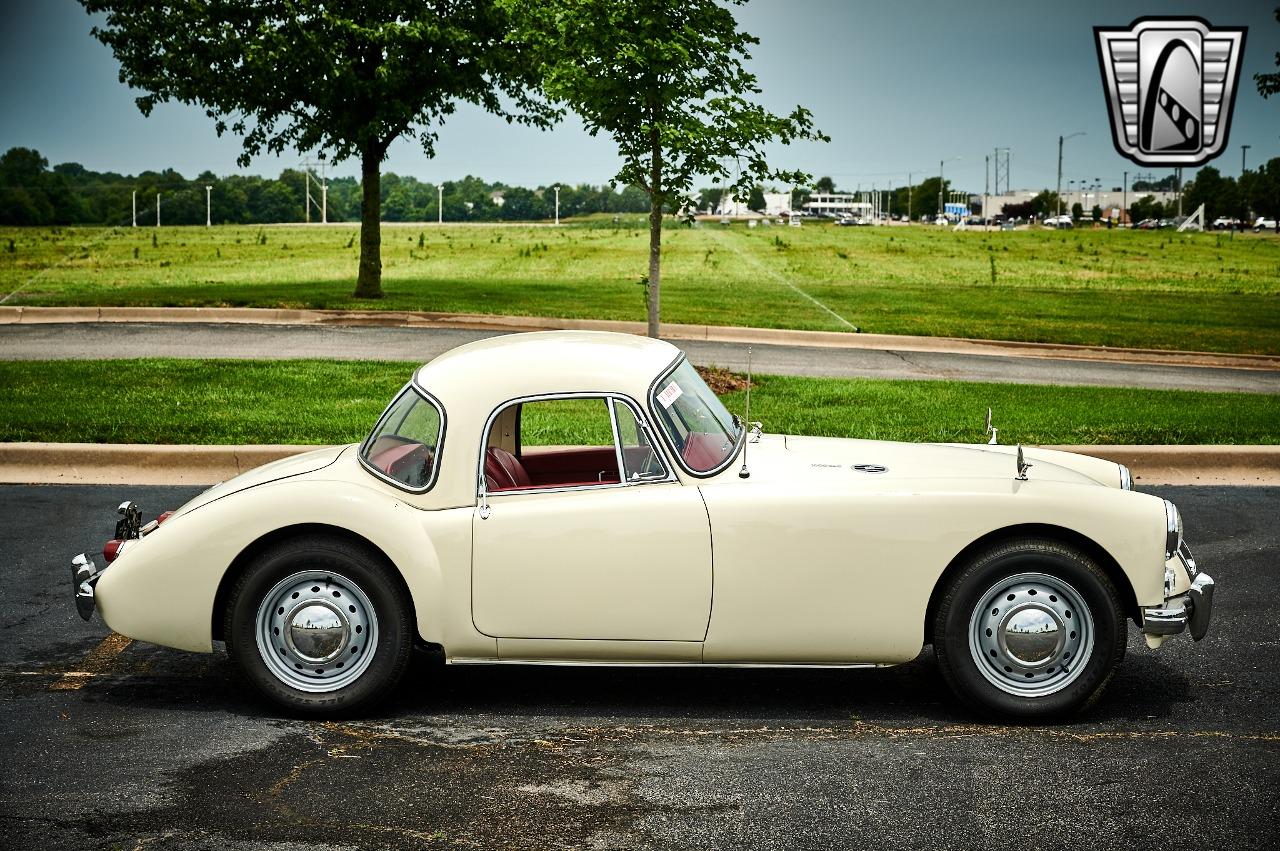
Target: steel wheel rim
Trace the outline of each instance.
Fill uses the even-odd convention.
[[[376,613],[369,599],[356,583],[338,573],[315,570],[307,570],[292,574],[275,584],[260,602],[255,619],[257,649],[267,668],[275,678],[291,688],[310,693],[333,692],[357,680],[372,662],[377,647],[378,627]]]
[[[974,664],[986,680],[1003,692],[1020,697],[1044,697],[1061,691],[1080,676],[1091,657],[1095,638],[1094,622],[1087,604],[1077,590],[1061,578],[1038,572],[1027,572],[1001,579],[983,593],[971,615],[969,630],[969,647]]]

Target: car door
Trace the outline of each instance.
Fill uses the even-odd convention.
[[[567,397],[517,400],[520,440],[501,457],[504,464],[520,468],[515,475],[498,480],[478,470],[478,481],[485,482],[473,521],[472,616],[478,631],[499,638],[701,642],[705,637],[711,606],[712,584],[711,538],[707,510],[697,487],[683,485],[672,475],[636,405],[620,396],[574,396],[568,412],[544,413],[539,403],[562,401]],[[526,468],[520,458],[549,454],[570,459],[576,453],[593,460],[591,478],[567,483],[560,476],[543,477],[537,462]],[[500,454],[496,434],[487,433],[483,445]],[[608,453],[600,451],[606,445],[613,451],[608,469],[596,470]]]

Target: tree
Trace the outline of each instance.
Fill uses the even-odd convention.
[[[818,179],[814,185],[814,192],[818,194],[835,194],[835,185],[833,179],[828,176],[823,176]]]
[[[1092,208],[1091,213],[1092,222],[1098,222],[1101,220],[1103,211],[1100,205],[1095,204]]]
[[[1051,215],[1055,215],[1062,204],[1059,197],[1055,192],[1048,190],[1043,190],[1029,201],[1031,208],[1035,215],[1041,218]]]
[[[771,180],[784,184],[807,183],[809,176],[801,172],[773,170],[767,163],[763,147],[776,140],[785,144],[798,139],[827,139],[813,127],[810,111],[797,106],[788,116],[778,116],[747,99],[759,91],[755,76],[743,67],[750,47],[759,41],[739,29],[731,10],[716,0],[501,0],[517,21],[516,35],[533,46],[547,96],[577,111],[591,135],[605,133],[613,139],[623,164],[614,180],[641,188],[649,198],[648,334],[657,337],[660,324],[661,234],[664,210],[687,210],[695,204],[694,179],[709,176],[714,184],[725,184],[739,200],[758,182]],[[726,0],[732,6],[746,0]]]
[[[264,149],[271,152],[318,150],[336,162],[358,156],[362,175],[360,262],[355,298],[381,298],[380,169],[391,142],[403,137],[417,140],[431,157],[440,126],[462,100],[509,119],[545,126],[555,113],[533,95],[536,81],[522,56],[523,47],[509,37],[508,19],[495,0],[388,0],[374,4],[348,0],[224,0],[214,3],[157,3],[150,0],[79,0],[89,13],[105,13],[107,22],[92,33],[111,49],[121,65],[120,81],[147,93],[135,100],[145,116],[159,103],[173,100],[202,106],[220,135],[228,130],[242,138],[241,165]]]
[[[763,212],[766,207],[766,203],[763,190],[759,184],[751,186],[746,203],[749,210],[757,212]]]
[[[1071,216],[1073,221],[1079,221],[1083,216],[1083,207],[1081,203],[1077,202],[1071,206]]]
[[[1280,72],[1256,73],[1254,78],[1259,92],[1264,98],[1268,98],[1273,94],[1280,93]],[[1274,9],[1274,14],[1278,22],[1280,22],[1280,5]],[[1275,55],[1276,66],[1280,66],[1280,50]]]

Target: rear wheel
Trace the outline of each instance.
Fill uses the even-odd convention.
[[[1003,543],[975,557],[953,580],[941,600],[934,625],[935,649],[944,678],[961,699],[979,710],[1017,717],[1040,718],[1065,715],[1084,709],[1098,698],[1123,658],[1128,629],[1114,584],[1090,557],[1056,541],[1030,538]]]
[[[224,632],[231,652],[250,681],[272,700],[293,711],[314,715],[350,714],[366,710],[387,696],[400,679],[408,663],[413,641],[413,621],[406,595],[388,565],[378,555],[345,540],[320,538],[285,542],[263,553],[239,578],[230,595]]]

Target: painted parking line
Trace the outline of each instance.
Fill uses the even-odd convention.
[[[78,670],[65,672],[61,678],[50,685],[48,690],[78,690],[90,679],[104,672],[124,650],[131,645],[132,639],[116,633],[111,633],[86,655]]]

